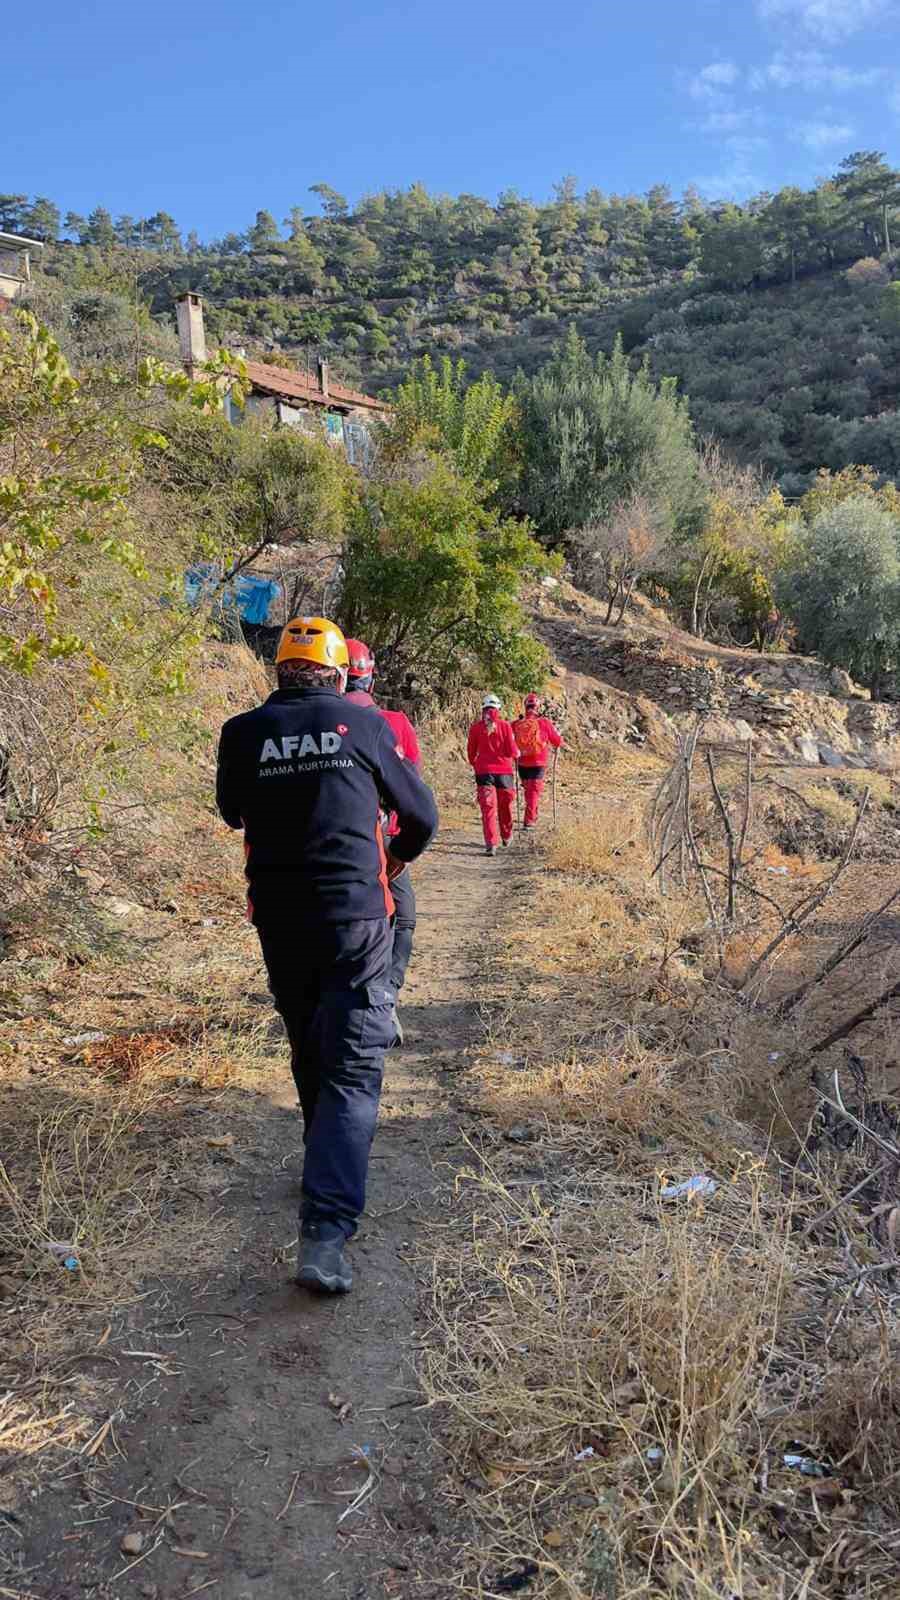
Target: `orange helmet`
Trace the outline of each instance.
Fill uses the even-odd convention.
[[[281,636],[276,656],[276,664],[292,661],[304,661],[337,669],[346,669],[350,660],[344,634],[334,623],[324,617],[297,617],[288,623]]]

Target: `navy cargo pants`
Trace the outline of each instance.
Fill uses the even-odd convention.
[[[275,1004],[285,1023],[291,1047],[292,1069],[304,1118],[305,1156],[302,1184],[301,1225],[315,1221],[336,1222],[350,1238],[365,1205],[367,1165],[376,1123],[386,1053],[394,1039],[393,1009],[396,997],[389,978],[392,947],[391,924],[385,919],[321,925],[307,934],[285,926],[257,928]]]
[[[395,914],[393,922],[393,947],[390,968],[390,984],[397,995],[403,986],[412,952],[413,940],[416,924],[416,901],[410,873],[408,868],[391,882],[391,890],[395,905]]]

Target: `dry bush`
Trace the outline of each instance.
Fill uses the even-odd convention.
[[[547,846],[546,863],[552,868],[581,875],[610,873],[614,875],[625,851],[640,851],[643,843],[643,816],[638,800],[610,800],[605,807],[593,810],[587,818],[566,821],[554,832]]]
[[[594,1592],[587,1572],[602,1538],[610,1573],[610,1593],[666,1595],[722,1594],[719,1585],[747,1569],[766,1579],[767,1561],[749,1547],[748,1524],[765,1521],[757,1487],[777,1435],[791,1437],[790,1416],[760,1425],[786,1358],[780,1344],[793,1275],[787,1231],[788,1218],[757,1165],[736,1160],[726,1188],[709,1204],[664,1211],[655,1179],[615,1176],[596,1163],[594,1140],[577,1165],[553,1159],[560,1154],[552,1136],[542,1140],[538,1159],[551,1174],[522,1190],[491,1154],[470,1175],[474,1232],[463,1250],[444,1248],[435,1267],[436,1334],[425,1362],[425,1385],[431,1401],[449,1406],[460,1474],[482,1484],[487,1540],[463,1593],[493,1593],[492,1577],[518,1556],[538,1563],[534,1594],[586,1597]]]
[[[547,837],[545,850],[509,888],[507,909],[516,934],[493,949],[484,974],[486,1039],[476,1069],[481,1108],[490,1114],[456,1196],[469,1221],[437,1237],[433,1276],[435,1327],[423,1360],[426,1390],[448,1419],[460,1493],[477,1509],[482,1535],[455,1575],[457,1592],[477,1597],[513,1591],[566,1600],[873,1600],[895,1594],[898,1430],[888,1318],[900,1273],[874,1231],[882,1190],[870,1184],[863,1213],[843,1202],[851,1184],[865,1180],[867,1152],[841,1153],[811,1119],[818,1099],[810,1083],[778,1083],[779,1062],[803,1041],[804,1015],[780,1021],[749,1009],[719,972],[705,930],[705,904],[689,887],[661,902],[647,882],[652,863],[640,821],[644,784],[625,769],[615,805],[607,796]],[[720,1187],[705,1201],[662,1201],[661,1186],[697,1173],[711,1174]],[[824,1463],[811,1478],[784,1465],[789,1451]]]

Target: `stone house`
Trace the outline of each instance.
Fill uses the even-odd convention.
[[[43,242],[14,234],[0,232],[0,308],[6,302],[14,302],[31,279],[31,257],[33,252],[44,250]]]
[[[245,413],[270,416],[278,425],[315,429],[324,428],[328,442],[344,449],[351,464],[364,467],[371,454],[371,422],[388,417],[390,409],[383,402],[331,380],[326,360],[318,359],[314,374],[254,361],[245,362],[250,391],[245,403]],[[177,298],[176,305],[182,361],[189,376],[198,373],[207,359],[202,297],[189,291]],[[226,412],[236,423],[242,414],[226,400]]]

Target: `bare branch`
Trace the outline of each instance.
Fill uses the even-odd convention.
[[[784,926],[749,967],[740,987],[745,988],[753,981],[773,954],[790,935],[797,932],[830,896],[847,867],[854,849],[872,791],[868,787],[861,798],[853,828],[843,855],[835,871],[825,884],[809,895],[801,898],[790,911]]]
[[[780,1001],[776,1008],[776,1015],[786,1017],[803,1001],[811,990],[826,978],[867,940],[883,915],[900,896],[900,887],[897,887],[879,907],[866,915],[857,926],[852,936],[836,947],[817,972]]]
[[[900,982],[897,982],[837,1027],[828,1035],[811,1048],[810,1055],[818,1055],[849,1036],[863,1023],[871,1019],[881,1008],[900,996]]]
[[[701,718],[685,741],[683,758],[684,766],[683,804],[684,834],[691,859],[698,874],[715,936],[720,968],[724,961],[724,950],[721,927],[710,885],[697,845],[691,816],[693,764],[697,745],[705,720]]]
[[[726,915],[728,921],[733,922],[735,914],[735,880],[736,872],[734,831],[729,813],[718,784],[711,749],[706,747],[706,762],[716,806],[722,821],[726,839],[728,866],[728,881]]]

